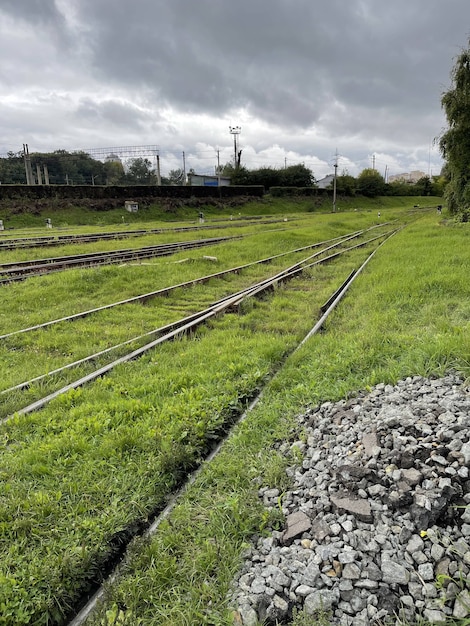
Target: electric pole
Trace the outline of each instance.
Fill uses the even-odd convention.
[[[336,199],[337,179],[338,158],[338,152],[336,149],[335,157],[334,170],[333,191],[333,212],[336,212]]]
[[[161,186],[161,180],[160,163],[160,159],[159,154],[156,155],[157,169],[156,173],[157,175],[157,186]]]
[[[241,127],[237,126],[235,127],[229,126],[230,132],[233,136],[234,140],[234,169],[236,170],[238,169],[240,165],[241,155],[241,150],[238,154],[237,140],[237,136],[241,133]]]
[[[35,183],[32,171],[31,160],[29,152],[28,144],[23,144],[23,154],[25,167],[26,181],[26,185],[34,185]]]

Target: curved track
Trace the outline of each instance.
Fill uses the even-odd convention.
[[[173,339],[177,336],[195,329],[212,318],[235,308],[248,298],[254,297],[274,288],[279,284],[293,278],[313,266],[330,261],[335,258],[352,250],[371,244],[377,245],[378,241],[389,237],[397,231],[395,229],[346,248],[330,253],[339,243],[332,244],[292,265],[271,277],[223,298],[205,309],[189,316],[126,341],[42,375],[21,383],[11,388],[2,391],[0,395],[4,395],[14,391],[26,389],[35,383],[69,369],[97,359],[102,356],[130,344],[135,343],[149,336],[157,336],[152,341],[129,352],[123,356],[72,382],[36,401],[18,410],[17,414],[28,414],[41,408],[55,398],[71,390],[82,386],[104,375],[119,365],[137,358],[162,343]],[[357,236],[357,234],[340,241],[342,243]],[[6,417],[1,421],[6,421],[10,417]],[[32,329],[24,329],[24,332]]]
[[[76,615],[69,621],[68,626],[83,626],[98,608],[100,604],[106,600],[106,592],[118,579],[121,571],[125,571],[128,560],[127,547],[123,547],[122,557],[117,567],[109,573],[108,579],[94,591],[93,595],[86,600]],[[332,295],[325,304],[322,316],[291,353],[296,352],[308,339],[319,331],[327,319],[346,294],[351,285],[373,257],[379,248],[384,244],[386,239],[376,247],[367,257],[360,267],[350,275]],[[172,496],[167,506],[150,521],[148,527],[141,534],[144,538],[149,539],[157,532],[162,522],[166,520],[182,496],[195,480],[201,471],[202,463],[186,480],[177,493]],[[204,461],[204,464],[210,463],[219,453],[226,440],[230,438],[234,425],[227,434],[208,455]],[[248,407],[239,417],[236,423],[242,422],[258,403],[264,393],[263,389],[253,398]],[[394,230],[387,239],[398,231]]]

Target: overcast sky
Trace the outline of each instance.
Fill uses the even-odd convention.
[[[17,152],[27,143],[30,152],[135,146],[157,146],[163,174],[184,164],[200,173],[213,173],[218,151],[221,164],[233,160],[233,136],[229,127],[240,127],[239,141],[242,163],[251,169],[267,165],[278,167],[304,162],[318,180],[332,171],[337,150],[339,170],[355,175],[374,164],[383,175],[418,170],[437,175],[443,163],[433,141],[447,124],[440,103],[442,93],[451,87],[450,73],[457,55],[467,46],[470,32],[470,0],[67,0],[0,0],[0,153]]]

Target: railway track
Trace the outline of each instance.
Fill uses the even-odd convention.
[[[67,626],[84,626],[89,618],[94,615],[101,603],[106,602],[106,593],[119,579],[120,573],[125,571],[131,557],[127,551],[127,547],[138,535],[149,541],[157,532],[160,526],[169,516],[182,497],[200,474],[203,464],[201,463],[186,479],[177,492],[173,494],[165,508],[156,514],[149,522],[147,528],[134,536],[123,548],[117,565],[106,574],[106,578],[102,584],[96,587],[94,591],[84,602],[79,610],[68,623]],[[294,353],[302,346],[315,334],[320,331],[328,318],[344,297],[354,281],[368,264],[378,250],[386,241],[389,237],[394,235],[397,231],[396,229],[369,254],[359,268],[350,274],[335,291],[321,308],[323,313],[320,318],[290,354]],[[230,429],[211,452],[204,459],[205,466],[214,460],[221,450],[223,445],[232,436],[234,425]],[[251,401],[246,409],[239,417],[235,424],[241,423],[256,406],[264,394],[263,388]]]
[[[168,327],[157,328],[158,336],[143,346],[130,352],[122,359],[118,359],[108,365],[93,372],[93,376],[86,376],[48,397],[41,400],[41,405],[25,407],[25,413],[38,410],[59,394],[82,385],[104,375],[116,365],[138,358],[164,341],[168,341],[182,334],[189,332],[213,318],[235,309],[248,298],[255,297],[274,289],[279,284],[297,276],[319,263],[323,263],[360,246],[374,246],[372,254],[366,253],[367,258],[357,271],[347,277],[324,305],[322,315],[301,343],[321,328],[328,316],[346,293],[349,287],[378,249],[397,229],[388,232],[355,244],[343,250],[323,250],[324,258],[318,258],[315,253],[290,266],[284,270],[257,284],[219,300],[206,309],[195,314],[194,319],[185,318]],[[105,590],[115,579],[117,573],[108,571],[101,574],[110,576],[103,587],[95,587],[93,596],[82,607],[69,622],[69,626],[81,626],[93,613],[98,604],[105,597]],[[149,537],[156,533],[162,521],[168,516],[178,499],[177,494],[163,511],[157,511],[151,516],[147,529],[140,529],[139,534]],[[205,460],[209,461],[219,452],[220,444]],[[194,481],[194,473],[182,487],[181,494],[187,485]],[[250,409],[258,402],[260,395],[254,398],[250,405]],[[126,545],[130,542],[130,537],[122,547],[121,555],[125,554]],[[245,414],[239,416],[242,420]]]
[[[247,219],[243,220],[230,221],[230,223],[212,225],[212,224],[193,226],[185,226],[162,228],[119,231],[113,232],[90,233],[80,234],[39,236],[11,238],[5,239],[0,238],[0,250],[10,250],[41,247],[51,247],[70,244],[93,243],[100,241],[113,240],[118,240],[155,234],[161,234],[171,232],[186,232],[206,230],[224,229],[238,227],[242,227],[248,225],[255,220],[253,219]],[[267,224],[284,222],[280,219],[270,219],[260,220],[259,217],[256,221],[257,224]]]
[[[122,300],[63,317],[39,324],[0,335],[0,340],[19,334],[48,327],[65,321],[70,322],[78,319],[82,319],[90,315],[119,306],[138,302],[144,303],[155,297],[168,295],[173,291],[180,288],[185,288],[205,283],[214,278],[221,278],[230,274],[235,274],[255,265],[260,264],[267,264],[282,257],[323,246],[325,246],[324,251],[341,245],[350,240],[358,237],[371,230],[375,229],[376,227],[351,233],[325,241],[319,242],[306,246],[241,265],[214,273],[188,281]]]
[[[171,255],[180,251],[209,246],[239,238],[240,236],[218,237],[181,242],[177,242],[144,247],[135,249],[124,249],[99,253],[89,253],[24,261],[13,262],[0,264],[0,286],[13,282],[24,280],[29,277],[36,276],[78,267],[89,267],[107,264],[113,264]]]
[[[27,389],[34,384],[73,368],[98,359],[126,346],[129,346],[152,336],[156,338],[101,367],[15,412],[22,415],[38,410],[60,395],[84,385],[106,374],[119,365],[135,359],[164,342],[169,341],[182,334],[192,331],[212,318],[238,307],[246,299],[258,296],[295,277],[316,265],[328,262],[347,252],[372,244],[379,246],[378,242],[393,235],[397,229],[392,230],[348,247],[333,251],[340,243],[336,242],[309,256],[268,278],[219,300],[203,310],[169,324],[133,338],[41,375],[0,392],[4,396],[10,393]],[[25,332],[68,319],[76,319],[77,315],[26,329],[16,332]],[[341,240],[341,244],[355,238],[357,233]],[[179,285],[164,290],[167,294],[170,289],[176,289]],[[240,271],[240,268],[233,268],[231,272]],[[203,279],[196,279],[199,283]],[[8,337],[15,333],[1,337]],[[8,417],[0,421],[7,421]],[[258,262],[267,262],[264,259]],[[190,281],[190,285],[196,281]]]

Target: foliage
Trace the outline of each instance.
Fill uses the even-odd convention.
[[[357,179],[357,192],[364,196],[373,198],[384,194],[385,187],[385,183],[383,178],[377,170],[371,168],[367,168],[360,173]]]
[[[415,189],[415,193],[418,195],[427,196],[431,195],[432,189],[432,182],[430,177],[426,176],[419,179],[414,185]]]
[[[153,169],[150,161],[146,158],[134,158],[131,162],[122,180],[123,184],[150,185],[157,185],[157,178],[155,170]]]
[[[357,186],[357,182],[356,178],[348,174],[345,173],[337,177],[336,186],[337,194],[339,195],[354,196],[356,192]],[[332,185],[329,186],[332,188]]]
[[[0,158],[0,182],[3,184],[24,184],[26,179],[25,176],[25,170],[24,161],[22,157],[9,151],[7,158]]]
[[[468,208],[470,204],[470,46],[461,52],[456,61],[451,73],[453,86],[442,96],[441,103],[446,115],[449,128],[442,134],[439,144],[442,155],[446,162],[446,170],[450,178],[445,194],[448,207],[451,213],[456,214]]]
[[[184,172],[182,169],[174,169],[170,171],[166,180],[167,184],[181,186],[186,184]]]
[[[33,175],[38,183],[37,169],[40,170],[41,183],[45,183],[45,169],[47,171],[50,184],[57,185],[107,185],[126,184],[151,185],[156,184],[156,173],[152,168],[149,160],[145,158],[132,159],[126,172],[120,159],[115,155],[109,155],[104,162],[94,159],[87,153],[82,151],[70,152],[63,150],[58,150],[51,153],[30,153]],[[9,153],[7,158],[0,158],[0,181],[4,184],[25,184],[25,170],[23,157],[18,154]]]
[[[314,184],[314,177],[310,169],[302,164],[297,164],[281,169],[270,167],[264,167],[253,170],[248,170],[245,166],[241,166],[235,169],[232,164],[227,164],[223,170],[223,175],[231,177],[231,184],[236,185],[263,185],[267,191],[272,187],[284,186],[293,187],[312,187]]]

